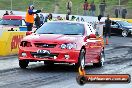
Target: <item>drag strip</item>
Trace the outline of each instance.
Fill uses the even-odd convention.
[[[76,82],[76,77],[78,73],[77,71],[76,73],[74,66],[68,65],[62,65],[60,64],[51,66],[47,66],[43,64],[43,62],[34,63],[30,63],[29,67],[27,69],[23,69],[19,68],[18,63],[17,57],[10,57],[7,59],[0,59],[0,88],[54,88],[69,88],[73,87],[80,88],[80,87]],[[122,73],[120,72],[131,74],[130,72],[130,68],[132,68],[132,46],[130,46],[131,40],[131,39],[126,37],[126,41],[121,41],[122,38],[118,37],[113,37],[109,42],[114,44],[107,45],[105,51],[106,57],[105,66],[101,68],[97,68],[92,66],[87,66],[85,69],[88,74],[101,74]],[[108,87],[103,87],[107,85],[98,85],[100,86],[90,84],[83,86],[83,88],[98,88],[96,87],[103,88],[110,88]],[[123,87],[126,88],[130,88],[128,87]],[[128,69],[129,67],[129,70],[125,70]],[[114,40],[117,39],[117,41]]]

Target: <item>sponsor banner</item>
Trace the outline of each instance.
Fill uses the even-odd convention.
[[[26,32],[17,32],[13,31],[11,32],[5,31],[7,32],[3,32],[1,37],[0,38],[0,56],[4,56],[17,54],[18,52],[18,47],[21,40],[25,35],[26,37]]]

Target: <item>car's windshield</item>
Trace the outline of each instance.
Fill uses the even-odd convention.
[[[61,22],[48,22],[50,23],[46,23],[36,31],[36,33],[41,34],[57,34],[72,35],[83,35],[84,33],[84,25],[79,23],[75,23]]]
[[[121,21],[119,21],[117,22],[123,26],[132,26],[132,24],[131,24],[127,22]]]
[[[22,23],[21,22],[23,21],[19,20],[7,20],[3,19],[1,20],[0,21],[0,25],[4,25],[17,26],[21,26]]]

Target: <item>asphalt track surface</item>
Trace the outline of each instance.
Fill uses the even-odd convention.
[[[46,66],[41,62],[34,63],[30,63],[27,69],[21,69],[20,67],[19,69],[17,56],[12,56],[8,57],[0,57],[0,88],[132,88],[132,84],[131,83],[127,84],[86,84],[83,86],[78,85],[76,81],[76,77],[78,73],[74,70],[74,66],[70,65],[61,65],[63,64],[51,66]],[[105,61],[105,66],[101,68],[96,68],[92,66],[87,66],[85,69],[88,74],[124,74],[124,73],[132,75],[132,37],[128,37],[112,36],[110,40],[109,38],[109,45],[106,46],[105,51],[106,58]]]

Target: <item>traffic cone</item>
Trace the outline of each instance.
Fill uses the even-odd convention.
[[[83,75],[84,76],[86,74],[84,68],[83,69],[80,65],[79,70],[79,75]]]
[[[106,45],[108,45],[108,37],[106,37]]]

